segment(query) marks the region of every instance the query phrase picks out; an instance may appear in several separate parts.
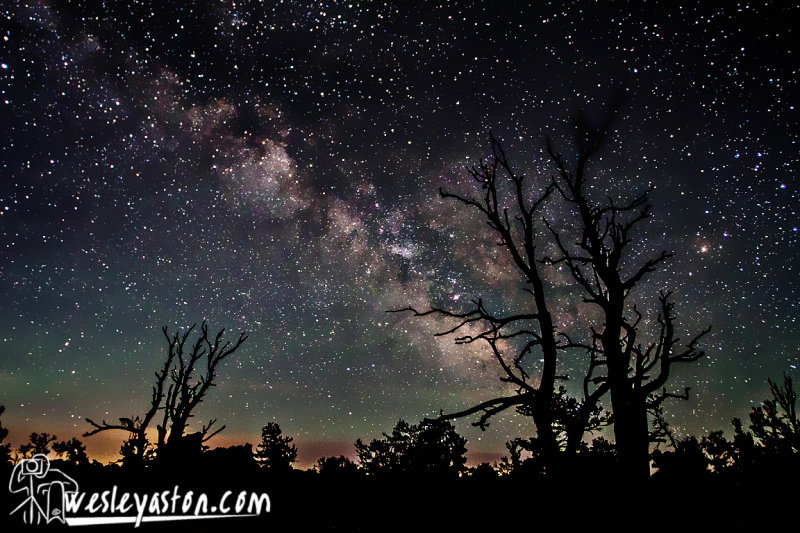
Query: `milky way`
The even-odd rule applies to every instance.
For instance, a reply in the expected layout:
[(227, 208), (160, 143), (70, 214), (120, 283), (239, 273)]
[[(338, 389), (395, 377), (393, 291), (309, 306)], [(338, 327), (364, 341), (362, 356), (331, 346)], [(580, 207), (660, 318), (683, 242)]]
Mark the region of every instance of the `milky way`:
[[(683, 332), (714, 326), (702, 345), (709, 356), (674, 375), (674, 387), (691, 386), (691, 399), (668, 405), (668, 417), (680, 433), (724, 429), (767, 395), (766, 377), (798, 376), (798, 121), (797, 7), (735, 3), (688, 8), (574, 1), (565, 7), (504, 2), (468, 5), (224, 1), (173, 6), (162, 2), (112, 2), (95, 8), (55, 2), (20, 2), (4, 8), (0, 65), (2, 127), (0, 198), (0, 397), (12, 443), (22, 442), (30, 431), (51, 431), (63, 438), (86, 431), (85, 417), (114, 419), (145, 410), (152, 375), (166, 347), (160, 331), (208, 319), (212, 329), (249, 330), (252, 336), (226, 367), (201, 409), (203, 418), (217, 416), (229, 426), (219, 444), (256, 440), (264, 423), (274, 420), (295, 439), (304, 462), (324, 453), (352, 454), (355, 438), (376, 438), (401, 418), (414, 422), (506, 392), (486, 348), (454, 346), (452, 338), (433, 337), (446, 323), (385, 313), (404, 305), (458, 307), (479, 296), (495, 309), (510, 308), (523, 297), (520, 280), (483, 221), (465, 207), (438, 197), (438, 187), (475, 194), (465, 167), (490, 154), (489, 130), (499, 137), (514, 164), (544, 184), (552, 171), (542, 141), (547, 133), (568, 153), (570, 119), (581, 106), (596, 115), (617, 90), (627, 95), (606, 149), (590, 168), (612, 195), (625, 197), (653, 184), (654, 216), (636, 243), (641, 254), (672, 250), (675, 257), (636, 290), (645, 309), (662, 289), (674, 289)], [(505, 440), (532, 434), (532, 421), (508, 412), (483, 432), (458, 421), (473, 457), (502, 453)], [(558, 303), (553, 310), (559, 327), (582, 328), (592, 319), (573, 298), (565, 274), (545, 269)], [(90, 453), (114, 455), (122, 436), (87, 439)], [(568, 225), (568, 212), (552, 201), (547, 215)], [(581, 372), (581, 354), (564, 358), (564, 372)]]

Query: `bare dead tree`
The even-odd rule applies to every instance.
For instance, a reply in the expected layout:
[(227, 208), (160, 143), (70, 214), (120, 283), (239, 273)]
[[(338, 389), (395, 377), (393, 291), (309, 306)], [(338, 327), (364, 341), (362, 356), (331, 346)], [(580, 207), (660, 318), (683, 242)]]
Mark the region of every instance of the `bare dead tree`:
[(603, 318), (602, 326), (591, 329), (590, 342), (577, 342), (567, 338), (567, 345), (574, 348), (585, 348), (592, 356), (592, 370), (599, 374), (591, 379), (599, 391), (606, 390), (610, 393), (617, 450), (627, 476), (641, 479), (649, 476), (649, 447), (648, 408), (668, 397), (665, 388), (674, 364), (694, 362), (705, 354), (696, 345), (711, 328), (704, 329), (681, 348), (675, 332), (675, 313), (670, 291), (659, 295), (658, 332), (650, 342), (642, 342), (642, 314), (630, 298), (633, 289), (672, 255), (666, 251), (638, 263), (629, 246), (640, 223), (651, 217), (650, 188), (626, 203), (618, 203), (609, 196), (605, 201), (594, 201), (588, 192), (587, 165), (602, 147), (607, 136), (614, 108), (598, 128), (591, 127), (581, 112), (574, 124), (577, 157), (571, 168), (565, 157), (554, 149), (551, 139), (547, 137), (547, 150), (557, 170), (551, 182), (563, 199), (574, 208), (579, 228), (573, 245), (566, 244), (560, 231), (547, 223), (561, 256), (547, 259), (550, 264), (565, 264), (584, 294), (584, 301), (600, 308)]
[[(144, 415), (119, 419), (119, 424), (110, 424), (103, 420), (100, 424), (87, 417), (87, 422), (94, 428), (82, 436), (86, 437), (108, 430), (121, 430), (129, 433), (130, 437), (123, 446), (124, 455), (141, 464), (150, 448), (146, 433), (156, 415), (161, 411), (162, 415), (161, 424), (157, 425), (156, 451), (162, 455), (170, 446), (177, 447), (182, 440), (193, 411), (202, 401), (210, 388), (215, 385), (218, 365), (237, 350), (248, 337), (247, 332), (242, 332), (234, 343), (222, 341), (225, 329), (221, 329), (213, 338), (209, 334), (207, 323), (203, 321), (196, 340), (187, 346), (187, 342), (196, 324), (181, 332), (169, 333), (166, 325), (161, 330), (169, 345), (164, 364), (160, 371), (155, 373), (156, 382), (153, 386), (150, 407)], [(204, 425), (194, 440), (202, 444), (225, 429), (224, 425), (212, 431), (217, 419), (213, 419)]]
[[(104, 420), (99, 424), (91, 419), (85, 419), (96, 429), (83, 433), (84, 438), (104, 431), (114, 429), (128, 432), (130, 436), (123, 445), (123, 457), (127, 460), (137, 464), (141, 464), (151, 447), (146, 435), (151, 422), (161, 407), (164, 396), (164, 386), (172, 367), (175, 356), (172, 339), (168, 338), (170, 346), (164, 365), (160, 371), (154, 373), (156, 381), (152, 388), (151, 404), (147, 412), (141, 417), (137, 415), (132, 417), (119, 419), (120, 424), (109, 424)], [(177, 341), (183, 345), (196, 325), (192, 325)], [(167, 329), (165, 325), (163, 329), (165, 336)]]
[[(533, 418), (539, 443), (546, 461), (561, 449), (559, 423), (556, 419), (560, 399), (564, 398), (564, 390), (556, 388), (556, 382), (567, 378), (557, 373), (560, 346), (548, 306), (548, 288), (540, 271), (542, 258), (536, 250), (543, 233), (548, 233), (540, 224), (540, 208), (556, 188), (555, 183), (549, 183), (537, 193), (533, 192), (525, 175), (517, 173), (512, 167), (499, 141), (490, 133), (492, 156), (467, 170), (483, 191), (483, 198), (469, 198), (439, 189), (441, 197), (453, 199), (479, 212), (499, 239), (498, 245), (505, 249), (525, 284), (523, 288), (529, 295), (531, 312), (497, 315), (490, 311), (481, 299), (472, 300), (469, 308), (463, 311), (435, 308), (423, 311), (408, 307), (389, 312), (409, 312), (417, 317), (438, 316), (455, 322), (452, 328), (436, 333), (437, 336), (455, 335), (455, 344), (464, 345), (480, 342), (488, 345), (501, 372), (500, 380), (514, 387), (512, 394), (488, 399), (465, 410), (441, 415), (442, 420), (480, 415), (473, 425), (485, 429), (491, 417), (512, 407)], [(568, 432), (576, 450), (596, 404), (595, 398), (592, 404), (581, 402), (579, 407), (583, 423), (570, 425)], [(534, 354), (543, 361), (536, 376), (531, 376), (529, 358)]]

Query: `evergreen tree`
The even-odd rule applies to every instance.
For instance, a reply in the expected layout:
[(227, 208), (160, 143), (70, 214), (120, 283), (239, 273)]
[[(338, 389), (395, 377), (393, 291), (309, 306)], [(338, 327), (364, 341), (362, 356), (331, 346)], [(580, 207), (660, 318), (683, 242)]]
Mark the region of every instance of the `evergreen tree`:
[(297, 453), (296, 447), (291, 443), (293, 439), (287, 436), (283, 436), (281, 428), (277, 423), (269, 422), (262, 428), (261, 439), (261, 443), (257, 445), (257, 449), (255, 455), (256, 460), (261, 466), (274, 471), (286, 471), (291, 469), (292, 463), (296, 461)]

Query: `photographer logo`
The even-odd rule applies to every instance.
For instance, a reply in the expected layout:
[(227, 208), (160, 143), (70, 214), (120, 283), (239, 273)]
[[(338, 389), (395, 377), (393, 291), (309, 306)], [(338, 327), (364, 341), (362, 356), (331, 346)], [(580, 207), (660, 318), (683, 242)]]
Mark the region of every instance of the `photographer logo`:
[(147, 493), (128, 492), (115, 486), (108, 490), (87, 493), (80, 490), (77, 482), (58, 468), (51, 466), (49, 459), (44, 454), (38, 454), (30, 458), (22, 459), (14, 466), (9, 483), (9, 492), (20, 496), (21, 502), (11, 511), (10, 515), (28, 525), (49, 524), (56, 521), (69, 526), (92, 525), (130, 524), (137, 528), (141, 523), (163, 522), (236, 517), (257, 517), (263, 513), (270, 513), (271, 503), (268, 494), (244, 491), (237, 492), (227, 490), (217, 499), (190, 490), (183, 492), (177, 484), (172, 489)]
[(48, 458), (42, 454), (38, 454), (29, 459), (23, 459), (14, 466), (9, 484), (10, 493), (23, 493), (25, 499), (11, 512), (12, 516), (18, 513), (22, 515), (22, 519), (25, 524), (49, 523), (53, 521), (65, 522), (64, 513), (68, 494), (77, 494), (78, 488), (77, 482), (57, 468), (52, 468)]

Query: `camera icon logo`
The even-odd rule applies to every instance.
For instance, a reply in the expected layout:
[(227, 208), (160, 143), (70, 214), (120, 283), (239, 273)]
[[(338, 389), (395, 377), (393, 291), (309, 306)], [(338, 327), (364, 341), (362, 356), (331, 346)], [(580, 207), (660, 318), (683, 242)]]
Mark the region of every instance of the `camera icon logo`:
[(65, 524), (64, 511), (67, 494), (78, 492), (78, 485), (76, 481), (59, 469), (51, 467), (50, 462), (46, 455), (38, 454), (32, 457), (20, 460), (13, 469), (9, 483), (9, 489), (11, 493), (23, 493), (25, 498), (10, 514), (21, 513), (24, 524), (50, 523), (55, 520)]

